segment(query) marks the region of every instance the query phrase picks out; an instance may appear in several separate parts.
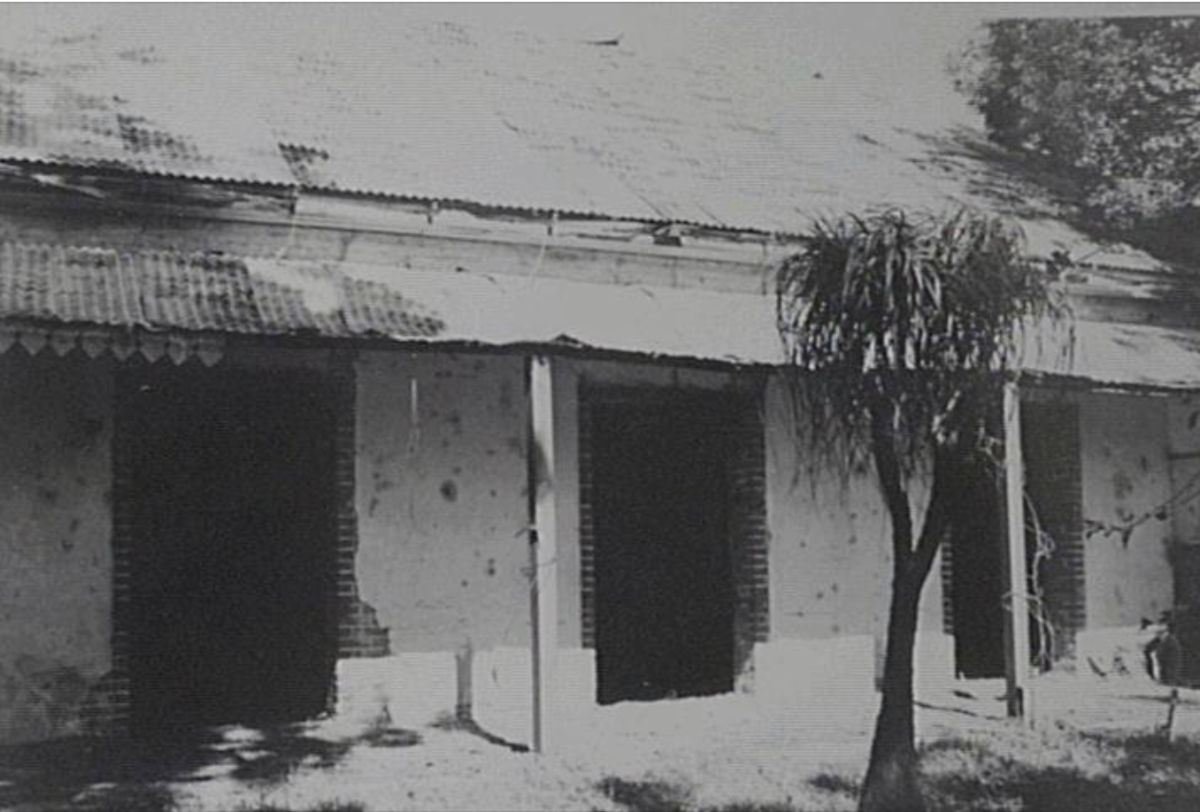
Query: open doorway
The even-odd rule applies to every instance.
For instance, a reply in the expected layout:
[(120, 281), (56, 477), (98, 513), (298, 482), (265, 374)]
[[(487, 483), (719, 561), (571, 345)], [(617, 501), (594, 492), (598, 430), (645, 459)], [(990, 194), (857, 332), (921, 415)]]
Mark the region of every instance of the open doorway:
[(131, 561), (129, 653), (133, 729), (140, 734), (177, 731), (226, 723), (260, 725), (313, 717), (327, 708), (336, 658), (334, 449), (335, 399), (332, 390), (317, 373), (213, 370), (184, 367), (129, 373), (121, 386), (131, 482), (123, 490), (134, 526)]
[[(1083, 598), (1081, 472), (1078, 406), (1067, 401), (1022, 402), (1021, 412), (1026, 522), (1025, 552), (1030, 596), (1040, 596), (1042, 613), (1029, 613), (1030, 659), (1043, 671), (1073, 651), (1074, 632), (1083, 626)], [(956, 671), (965, 678), (1004, 676), (1005, 562), (1002, 506), (1004, 496), (993, 465), (980, 461), (967, 476), (967, 497), (956, 508), (949, 543), (949, 614), (954, 638)], [(1041, 555), (1037, 530), (1043, 534)]]
[(718, 396), (663, 394), (655, 397), (592, 404), (592, 505), (595, 540), (597, 691), (599, 703), (717, 694), (734, 689), (734, 584), (729, 540), (730, 488), (727, 480), (730, 413)]
[(956, 672), (966, 678), (987, 678), (1004, 676), (1005, 670), (1004, 639), (1004, 591), (1005, 565), (1002, 544), (1002, 490), (997, 478), (998, 473), (991, 464), (980, 460), (971, 466), (960, 486), (965, 497), (954, 505), (950, 539), (952, 564), (951, 597)]

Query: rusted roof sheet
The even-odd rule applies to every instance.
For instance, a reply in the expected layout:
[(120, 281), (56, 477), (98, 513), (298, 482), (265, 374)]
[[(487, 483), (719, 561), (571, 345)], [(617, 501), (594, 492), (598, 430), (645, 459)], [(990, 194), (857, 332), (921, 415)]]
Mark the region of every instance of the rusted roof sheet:
[(1037, 254), (1061, 249), (1120, 265), (1155, 266), (1147, 256), (1097, 246), (1061, 221), (1064, 205), (1032, 182), (1005, 171), (963, 112), (947, 113), (914, 86), (906, 98), (871, 93), (860, 77), (806, 73), (779, 54), (734, 47), (719, 54), (659, 55), (644, 47), (599, 47), (576, 41), (410, 20), (397, 11), (386, 31), (372, 32), (375, 47), (329, 44), (329, 30), (301, 40), (216, 42), (184, 30), (149, 46), (138, 26), (97, 30), (82, 36), (25, 36), (13, 30), (0, 37), (0, 158), (198, 178), (282, 184), (497, 207), (789, 233), (805, 229), (813, 217), (888, 205), (939, 211), (968, 204), (1008, 214), (1025, 222)]
[(445, 327), (429, 310), (385, 285), (352, 279), (333, 267), (294, 267), (271, 261), (250, 261), (226, 256), (153, 251), (124, 253), (102, 248), (51, 246), (0, 242), (0, 319), (46, 323), (90, 324), (120, 327), (263, 335), (309, 334), (333, 337), (368, 336), (433, 337)]

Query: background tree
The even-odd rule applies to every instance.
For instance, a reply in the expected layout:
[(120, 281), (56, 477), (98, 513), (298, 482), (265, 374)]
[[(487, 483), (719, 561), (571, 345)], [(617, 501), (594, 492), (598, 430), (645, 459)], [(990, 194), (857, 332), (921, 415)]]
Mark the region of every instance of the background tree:
[[(1021, 234), (1001, 221), (965, 212), (946, 218), (914, 217), (896, 211), (815, 224), (800, 252), (781, 264), (776, 282), (778, 326), (788, 350), (795, 403), (804, 420), (797, 423), (797, 434), (816, 458), (858, 465), (872, 462), (891, 521), (893, 570), (882, 696), (861, 802), (862, 810), (912, 810), (924, 808), (918, 785), (913, 722), (913, 657), (920, 594), (939, 546), (950, 527), (964, 468), (989, 451), (989, 425), (994, 425), (1000, 385), (1019, 346), (1024, 323), (1061, 313), (1063, 306), (1040, 269), (1023, 258)], [(912, 487), (918, 477), (928, 478), (930, 497), (918, 527)]]
[(1108, 225), (1128, 227), (1195, 207), (1200, 190), (1200, 17), (1159, 17), (1149, 18), (1003, 20), (990, 22), (956, 67), (957, 84), (982, 114), (990, 138), (1074, 176), (1081, 183), (1092, 212)]

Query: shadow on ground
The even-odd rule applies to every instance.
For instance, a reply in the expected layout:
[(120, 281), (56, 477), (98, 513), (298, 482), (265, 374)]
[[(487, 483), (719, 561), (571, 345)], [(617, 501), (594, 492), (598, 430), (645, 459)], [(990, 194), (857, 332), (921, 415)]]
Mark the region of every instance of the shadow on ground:
[(453, 714), (443, 714), (431, 725), (434, 729), (463, 732), (478, 737), (491, 744), (504, 747), (514, 752), (522, 753), (529, 752), (529, 746), (525, 744), (511, 741), (495, 734), (480, 726), (477, 721), (469, 717), (460, 717)]
[(169, 741), (102, 740), (78, 738), (0, 748), (0, 807), (12, 810), (93, 810), (126, 809), (136, 812), (163, 812), (174, 807), (172, 793), (161, 784), (166, 781), (177, 780), (221, 758), (221, 754), (206, 749), (217, 740), (209, 735)]
[[(335, 767), (354, 746), (405, 747), (421, 743), (419, 733), (398, 728), (378, 726), (352, 739), (330, 740), (308, 735), (303, 724), (246, 731), (232, 738), (218, 730), (152, 740), (74, 738), (34, 744), (0, 747), (0, 808), (12, 812), (99, 812), (103, 810), (126, 810), (130, 812), (171, 812), (177, 805), (170, 785), (204, 781), (220, 776), (267, 785), (281, 782), (299, 768), (321, 769)], [(329, 805), (322, 810), (342, 810), (344, 805)]]

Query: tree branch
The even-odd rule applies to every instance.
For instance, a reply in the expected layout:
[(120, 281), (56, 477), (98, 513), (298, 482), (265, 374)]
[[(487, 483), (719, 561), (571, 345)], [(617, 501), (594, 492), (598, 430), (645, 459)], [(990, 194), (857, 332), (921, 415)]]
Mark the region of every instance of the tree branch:
[(896, 450), (893, 432), (892, 418), (895, 413), (895, 406), (877, 404), (871, 407), (870, 419), (871, 447), (885, 502), (893, 523), (894, 572), (899, 576), (907, 569), (913, 552), (912, 545), (913, 531), (910, 505), (903, 482), (901, 466)]
[(914, 555), (912, 568), (921, 583), (927, 577), (937, 552), (950, 525), (951, 513), (949, 509), (954, 497), (954, 487), (960, 479), (961, 473), (952, 456), (954, 452), (940, 448), (935, 450), (933, 472), (932, 490), (923, 525)]

